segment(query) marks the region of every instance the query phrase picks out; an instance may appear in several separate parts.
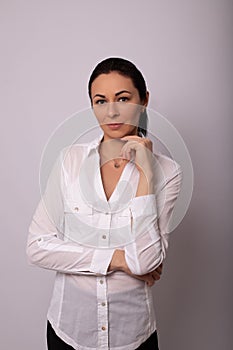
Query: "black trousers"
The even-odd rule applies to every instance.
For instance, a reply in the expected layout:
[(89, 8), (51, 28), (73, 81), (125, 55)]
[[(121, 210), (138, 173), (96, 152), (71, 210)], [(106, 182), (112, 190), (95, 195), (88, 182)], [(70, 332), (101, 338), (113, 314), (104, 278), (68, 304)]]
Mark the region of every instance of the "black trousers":
[[(48, 350), (73, 350), (73, 347), (65, 343), (62, 339), (57, 336), (49, 321), (47, 321), (47, 342)], [(136, 349), (134, 350), (159, 350), (158, 345), (158, 341), (157, 334), (156, 330), (149, 338)]]

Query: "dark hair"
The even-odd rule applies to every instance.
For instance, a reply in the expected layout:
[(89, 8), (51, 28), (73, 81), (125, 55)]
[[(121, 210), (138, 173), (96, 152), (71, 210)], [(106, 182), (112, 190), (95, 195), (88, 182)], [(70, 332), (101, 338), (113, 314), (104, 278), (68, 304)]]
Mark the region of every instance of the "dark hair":
[[(90, 77), (88, 85), (88, 93), (92, 104), (91, 91), (91, 87), (93, 82), (99, 75), (103, 74), (107, 74), (113, 71), (115, 71), (124, 76), (131, 78), (132, 81), (136, 89), (138, 90), (141, 101), (145, 101), (147, 91), (146, 84), (142, 74), (133, 63), (125, 59), (116, 57), (110, 57), (100, 62), (94, 69)], [(147, 114), (146, 109), (140, 115), (138, 130), (138, 136), (141, 132), (145, 137), (147, 134), (147, 128), (148, 118)]]

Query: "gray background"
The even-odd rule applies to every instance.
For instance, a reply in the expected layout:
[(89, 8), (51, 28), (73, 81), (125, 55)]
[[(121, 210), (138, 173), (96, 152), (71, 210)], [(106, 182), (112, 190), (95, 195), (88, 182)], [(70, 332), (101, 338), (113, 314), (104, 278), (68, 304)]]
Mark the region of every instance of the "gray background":
[(1, 186), (1, 320), (0, 349), (45, 349), (45, 320), (54, 280), (54, 272), (28, 266), (25, 251), (28, 227), (40, 196), (38, 177), (40, 157), (44, 146), (56, 126), (73, 113), (89, 107), (86, 85), (91, 71), (98, 61), (110, 56), (121, 56), (132, 60), (144, 73), (151, 96), (149, 107), (157, 110), (168, 119), (180, 132), (189, 150), (193, 162), (195, 179), (193, 197), (186, 216), (172, 235), (169, 253), (165, 264), (163, 277), (154, 288), (161, 350), (232, 350), (232, 263), (231, 259), (232, 227), (232, 84), (232, 8), (232, 1), (222, 0), (104, 1), (45, 0), (39, 1), (30, 0), (14, 1), (0, 1), (1, 71)]

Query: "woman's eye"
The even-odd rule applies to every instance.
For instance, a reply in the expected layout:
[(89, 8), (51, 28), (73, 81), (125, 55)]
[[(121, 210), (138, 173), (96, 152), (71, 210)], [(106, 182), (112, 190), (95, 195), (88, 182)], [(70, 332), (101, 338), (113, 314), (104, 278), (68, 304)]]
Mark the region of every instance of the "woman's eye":
[(106, 100), (100, 99), (96, 101), (95, 104), (103, 104), (105, 101)]
[(129, 98), (127, 97), (120, 97), (119, 100), (121, 102), (125, 102), (129, 100)]

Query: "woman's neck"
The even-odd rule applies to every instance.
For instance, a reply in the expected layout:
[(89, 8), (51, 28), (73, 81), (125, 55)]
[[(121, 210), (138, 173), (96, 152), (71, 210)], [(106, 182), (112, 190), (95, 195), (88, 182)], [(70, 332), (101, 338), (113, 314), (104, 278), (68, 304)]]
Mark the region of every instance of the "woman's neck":
[(122, 148), (125, 143), (126, 142), (119, 139), (108, 139), (105, 141), (103, 140), (100, 144), (99, 148), (99, 152), (102, 160), (104, 162), (106, 162), (113, 159), (120, 158), (120, 153)]

